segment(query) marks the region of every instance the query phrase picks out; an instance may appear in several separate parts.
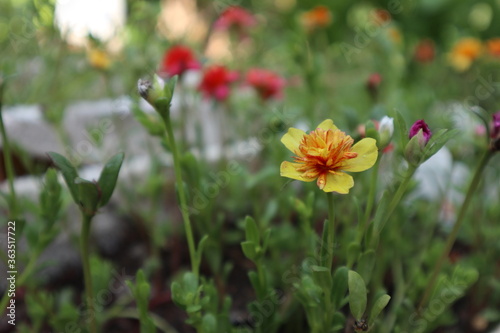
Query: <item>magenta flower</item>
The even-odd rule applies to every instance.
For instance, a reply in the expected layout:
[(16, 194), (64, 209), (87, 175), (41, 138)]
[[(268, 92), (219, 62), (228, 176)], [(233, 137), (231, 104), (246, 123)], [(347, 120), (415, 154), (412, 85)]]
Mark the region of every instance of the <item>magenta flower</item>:
[(409, 136), (410, 140), (412, 138), (418, 134), (421, 129), (422, 131), (424, 141), (425, 140), (424, 144), (427, 144), (432, 135), (430, 129), (423, 119), (421, 120), (417, 120), (411, 127), (409, 131)]

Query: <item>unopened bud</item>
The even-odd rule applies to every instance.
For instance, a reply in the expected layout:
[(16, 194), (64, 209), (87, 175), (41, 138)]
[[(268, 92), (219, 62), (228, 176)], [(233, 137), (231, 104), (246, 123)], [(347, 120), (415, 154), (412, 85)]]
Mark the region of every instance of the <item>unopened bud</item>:
[(432, 133), (430, 129), (423, 119), (415, 122), (411, 127), (409, 131), (409, 138), (411, 139), (415, 136), (422, 130), (423, 139), (425, 142), (424, 146), (427, 142), (428, 142), (432, 135)]
[(140, 79), (138, 82), (138, 91), (142, 98), (143, 98), (150, 104), (154, 107), (156, 111), (162, 115), (168, 114), (170, 111), (170, 107), (177, 79), (177, 76), (174, 77), (166, 82), (156, 75), (153, 83), (147, 80)]
[(500, 111), (498, 111), (492, 115), (492, 120), (490, 124), (490, 134), (491, 140), (490, 149), (493, 151), (499, 151), (500, 149)]
[(392, 138), (394, 131), (394, 119), (390, 117), (386, 116), (384, 116), (381, 120), (379, 124), (379, 128), (378, 130), (380, 139), (378, 145), (380, 149), (382, 149), (389, 145), (390, 142)]
[(425, 147), (432, 135), (432, 134), (428, 126), (424, 120), (419, 120), (414, 123), (410, 129), (409, 134), (410, 140), (406, 146), (404, 151), (405, 159), (411, 164), (415, 166), (420, 164), (423, 154)]
[(378, 95), (379, 87), (382, 81), (382, 76), (378, 73), (375, 73), (371, 74), (366, 83), (367, 90), (368, 90), (373, 99), (376, 99)]

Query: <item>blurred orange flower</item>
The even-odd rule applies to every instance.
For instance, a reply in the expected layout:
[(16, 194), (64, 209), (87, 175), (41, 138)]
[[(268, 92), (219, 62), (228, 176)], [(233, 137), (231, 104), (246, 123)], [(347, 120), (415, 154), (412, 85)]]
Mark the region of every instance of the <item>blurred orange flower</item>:
[(457, 42), (452, 49), (448, 57), (451, 65), (458, 71), (464, 71), (468, 69), (471, 65), (474, 60), (478, 58), (482, 51), (482, 46), (481, 42), (477, 39), (473, 38), (464, 38)]
[(495, 38), (488, 40), (486, 43), (487, 50), (489, 54), (496, 57), (500, 57), (500, 38)]
[(330, 25), (332, 21), (332, 15), (329, 9), (326, 6), (320, 5), (302, 14), (300, 19), (302, 24), (306, 30), (310, 31), (318, 28), (322, 28), (326, 27)]

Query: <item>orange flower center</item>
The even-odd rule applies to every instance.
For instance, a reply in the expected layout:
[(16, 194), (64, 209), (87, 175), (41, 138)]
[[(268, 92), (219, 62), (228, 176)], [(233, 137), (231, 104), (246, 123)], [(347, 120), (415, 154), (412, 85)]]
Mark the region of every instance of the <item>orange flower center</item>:
[(343, 165), (343, 161), (357, 157), (357, 153), (350, 151), (354, 140), (343, 132), (339, 130), (324, 130), (319, 128), (303, 136), (297, 155), (293, 158), (297, 163), (304, 164), (296, 170), (303, 173), (303, 177), (313, 179), (318, 177), (318, 185), (321, 189), (326, 183), (326, 177), (328, 173), (336, 173), (340, 171)]

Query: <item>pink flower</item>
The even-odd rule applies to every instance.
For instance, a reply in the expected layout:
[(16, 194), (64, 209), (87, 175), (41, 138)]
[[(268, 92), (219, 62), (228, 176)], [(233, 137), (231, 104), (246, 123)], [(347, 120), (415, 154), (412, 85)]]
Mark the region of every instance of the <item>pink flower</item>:
[(172, 77), (178, 75), (182, 75), (185, 71), (189, 70), (200, 69), (201, 65), (197, 60), (194, 55), (191, 49), (181, 45), (177, 45), (171, 47), (165, 54), (158, 74), (165, 75)]
[(425, 142), (424, 144), (427, 144), (432, 135), (430, 129), (423, 119), (421, 120), (417, 120), (411, 127), (409, 131), (409, 136), (410, 140), (412, 138), (419, 133), (420, 130), (422, 130), (423, 138)]
[(375, 73), (371, 74), (366, 82), (366, 85), (367, 89), (371, 95), (374, 99), (377, 97), (380, 85), (382, 81), (382, 76), (378, 73)]
[(255, 26), (257, 22), (256, 18), (248, 11), (242, 7), (236, 6), (230, 6), (224, 10), (220, 16), (215, 23), (214, 26), (216, 29), (225, 30), (234, 29), (241, 32), (245, 31), (248, 28)]
[(199, 89), (203, 92), (206, 97), (210, 97), (215, 99), (219, 101), (223, 101), (229, 96), (230, 90), (230, 84), (238, 79), (238, 72), (230, 71), (223, 66), (216, 66), (218, 65), (209, 67), (205, 70)]
[(374, 73), (370, 75), (367, 81), (367, 85), (370, 90), (375, 90), (378, 88), (382, 81), (382, 76), (378, 73)]
[(246, 77), (246, 83), (253, 87), (257, 92), (262, 100), (267, 100), (271, 98), (281, 98), (283, 93), (282, 91), (285, 84), (284, 79), (274, 72), (266, 69), (253, 68), (248, 71)]

